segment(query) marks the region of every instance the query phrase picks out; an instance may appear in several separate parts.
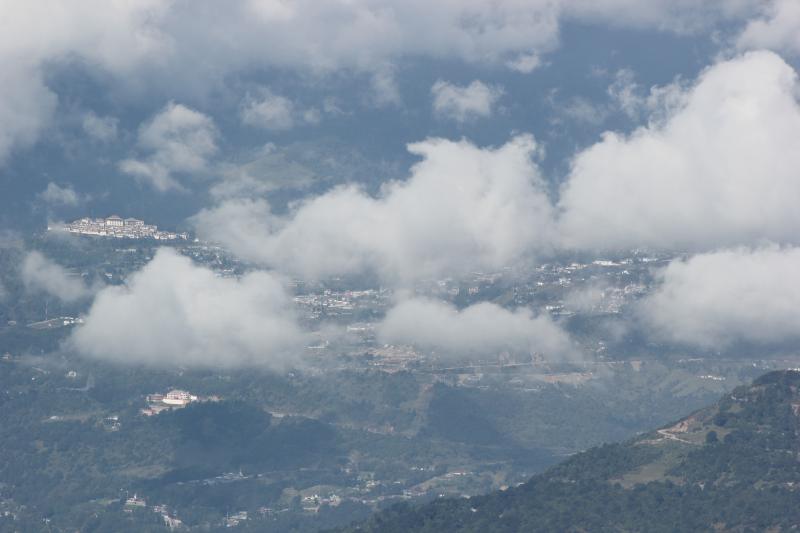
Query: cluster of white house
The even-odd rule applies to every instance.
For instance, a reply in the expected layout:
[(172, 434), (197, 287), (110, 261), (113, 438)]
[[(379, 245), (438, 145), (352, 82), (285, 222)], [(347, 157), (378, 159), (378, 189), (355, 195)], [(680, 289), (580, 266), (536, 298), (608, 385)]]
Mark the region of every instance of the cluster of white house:
[[(169, 515), (169, 511), (166, 505), (154, 505), (152, 508), (153, 512), (160, 514), (166, 526), (171, 530), (183, 529), (183, 522), (179, 519)], [(132, 513), (136, 508), (144, 509), (148, 507), (145, 499), (141, 498), (135, 493), (134, 496), (126, 499), (124, 509), (125, 513)]]
[(85, 217), (64, 225), (63, 229), (71, 233), (122, 238), (130, 238), (134, 239), (149, 238), (160, 240), (172, 240), (181, 239), (185, 240), (189, 237), (186, 232), (182, 233), (159, 231), (156, 225), (145, 224), (143, 220), (128, 218), (124, 219), (116, 215), (105, 218), (93, 218)]

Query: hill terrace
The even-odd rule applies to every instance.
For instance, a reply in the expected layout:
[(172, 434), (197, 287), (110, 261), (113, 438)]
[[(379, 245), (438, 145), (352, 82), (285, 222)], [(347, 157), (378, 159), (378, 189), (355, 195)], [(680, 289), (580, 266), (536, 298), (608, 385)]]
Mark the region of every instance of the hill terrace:
[(122, 218), (116, 215), (105, 218), (94, 218), (85, 217), (56, 228), (48, 227), (48, 230), (60, 229), (70, 233), (108, 237), (136, 239), (177, 240), (186, 240), (188, 237), (187, 233), (180, 233), (164, 231), (159, 231), (156, 225), (150, 225), (141, 220), (133, 218)]

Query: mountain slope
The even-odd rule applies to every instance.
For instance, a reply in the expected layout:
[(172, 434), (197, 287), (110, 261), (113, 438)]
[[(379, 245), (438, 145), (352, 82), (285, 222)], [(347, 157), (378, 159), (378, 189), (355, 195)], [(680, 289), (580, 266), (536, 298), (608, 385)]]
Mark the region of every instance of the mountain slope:
[(714, 405), (692, 414), (679, 422), (621, 444), (605, 445), (580, 454), (515, 488), (468, 499), (441, 499), (421, 507), (398, 505), (374, 516), (367, 523), (354, 527), (352, 531), (408, 532), (603, 531), (786, 531), (800, 526), (800, 371), (780, 371), (766, 374), (748, 386), (739, 387)]

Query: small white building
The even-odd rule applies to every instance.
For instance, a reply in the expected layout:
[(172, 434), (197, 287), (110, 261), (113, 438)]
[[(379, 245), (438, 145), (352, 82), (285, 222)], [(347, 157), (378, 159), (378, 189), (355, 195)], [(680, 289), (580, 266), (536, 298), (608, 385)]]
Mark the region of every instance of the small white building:
[(121, 227), (125, 224), (122, 218), (116, 215), (112, 215), (105, 220), (105, 224), (106, 226), (117, 227)]
[(146, 502), (143, 498), (139, 498), (135, 493), (134, 496), (127, 499), (125, 505), (127, 507), (146, 507)]
[(167, 405), (184, 406), (198, 399), (197, 396), (192, 395), (186, 391), (175, 389), (170, 391), (163, 397), (162, 402)]
[(144, 221), (139, 219), (133, 218), (127, 218), (122, 222), (124, 222), (124, 226), (129, 227), (138, 227), (140, 228), (144, 226)]

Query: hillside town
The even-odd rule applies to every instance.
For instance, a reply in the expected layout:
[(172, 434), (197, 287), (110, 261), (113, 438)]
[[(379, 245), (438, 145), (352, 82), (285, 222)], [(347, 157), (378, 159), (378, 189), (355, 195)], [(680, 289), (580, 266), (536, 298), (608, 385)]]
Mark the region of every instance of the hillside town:
[(76, 234), (135, 239), (176, 240), (188, 240), (188, 234), (184, 232), (180, 233), (165, 231), (159, 231), (156, 225), (147, 224), (142, 220), (134, 218), (122, 218), (116, 215), (105, 218), (93, 218), (85, 217), (66, 224), (60, 227), (48, 227), (49, 231), (57, 229)]

